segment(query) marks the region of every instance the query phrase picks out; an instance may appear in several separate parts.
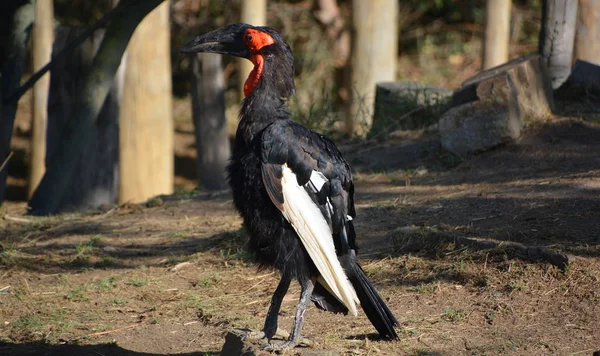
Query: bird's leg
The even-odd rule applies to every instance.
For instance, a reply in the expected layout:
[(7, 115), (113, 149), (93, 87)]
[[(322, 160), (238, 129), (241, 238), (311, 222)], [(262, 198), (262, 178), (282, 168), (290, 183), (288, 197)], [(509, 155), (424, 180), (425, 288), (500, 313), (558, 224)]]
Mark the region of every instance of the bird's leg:
[(279, 332), (278, 327), (278, 316), (283, 299), (287, 292), (291, 281), (291, 277), (284, 275), (282, 275), (281, 279), (272, 297), (270, 306), (268, 311), (263, 330), (255, 333), (250, 333), (244, 338), (248, 340), (258, 340), (259, 344), (265, 345), (268, 344), (275, 334), (286, 334), (283, 332)]
[(308, 278), (300, 280), (301, 288), (301, 296), (298, 304), (294, 321), (289, 339), (285, 342), (277, 344), (271, 344), (266, 347), (266, 350), (273, 351), (281, 351), (295, 347), (302, 341), (301, 332), (304, 320), (304, 315), (314, 288), (314, 281)]
[(288, 290), (291, 281), (291, 277), (283, 275), (272, 297), (271, 304), (268, 311), (263, 330), (266, 338), (270, 341), (272, 337), (276, 334), (278, 327), (278, 316), (281, 306), (283, 300)]

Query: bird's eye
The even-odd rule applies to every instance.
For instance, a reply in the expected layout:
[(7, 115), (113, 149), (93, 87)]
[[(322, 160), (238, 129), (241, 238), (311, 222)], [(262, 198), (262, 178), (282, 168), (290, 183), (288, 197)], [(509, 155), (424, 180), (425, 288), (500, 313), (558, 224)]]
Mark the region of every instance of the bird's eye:
[(246, 40), (249, 42), (251, 42), (253, 38), (251, 34), (246, 34)]

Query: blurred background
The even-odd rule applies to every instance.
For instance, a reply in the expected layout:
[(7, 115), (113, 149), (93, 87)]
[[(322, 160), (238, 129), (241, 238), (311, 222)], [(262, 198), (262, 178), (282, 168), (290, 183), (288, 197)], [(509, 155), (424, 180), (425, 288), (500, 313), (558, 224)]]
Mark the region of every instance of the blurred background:
[[(25, 3), (35, 8), (34, 30), (25, 45), (21, 84), (61, 51), (52, 68), (36, 85), (39, 95), (32, 90), (21, 93), (9, 143), (13, 155), (3, 173), (8, 173), (5, 197), (7, 201), (25, 201), (31, 198), (33, 209), (45, 213), (93, 207), (120, 202), (140, 202), (158, 194), (169, 194), (178, 189), (226, 189), (223, 167), (230, 152), (228, 142), (235, 132), (242, 85), (251, 67), (236, 58), (206, 55), (192, 56), (178, 53), (180, 46), (195, 36), (234, 22), (247, 22), (258, 25), (266, 24), (281, 32), (293, 50), (295, 58), (296, 94), (289, 104), (296, 121), (340, 140), (385, 140), (391, 132), (403, 128), (424, 129), (436, 123), (437, 117), (420, 115), (409, 125), (404, 125), (414, 108), (414, 103), (395, 108), (393, 117), (378, 118), (375, 107), (375, 87), (378, 82), (418, 82), (419, 88), (433, 89), (448, 94), (478, 72), (521, 56), (539, 52), (543, 1), (469, 1), (437, 0), (433, 1), (265, 0), (228, 1), (206, 0), (150, 1), (147, 9), (131, 10), (136, 1), (40, 0), (36, 3), (18, 0), (4, 3), (5, 26)], [(130, 42), (124, 34), (120, 41), (128, 45), (118, 71), (107, 76), (112, 86), (98, 115), (79, 120), (84, 79), (95, 65), (94, 59), (108, 25), (117, 24), (120, 14), (136, 26), (144, 14), (151, 13), (140, 23)], [(53, 192), (34, 195), (47, 166), (63, 167), (47, 172), (43, 190)], [(4, 27), (5, 59), (11, 52), (9, 41), (12, 28)], [(10, 129), (9, 120), (4, 119), (4, 138)], [(89, 130), (78, 127), (87, 121)], [(136, 10), (139, 20), (131, 20)], [(52, 206), (40, 207), (49, 201)]]

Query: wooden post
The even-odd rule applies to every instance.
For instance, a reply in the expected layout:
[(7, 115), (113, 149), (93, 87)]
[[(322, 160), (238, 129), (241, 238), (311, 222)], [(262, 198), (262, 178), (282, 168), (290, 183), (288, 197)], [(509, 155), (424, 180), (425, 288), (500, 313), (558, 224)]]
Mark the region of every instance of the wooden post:
[(600, 1), (596, 0), (579, 0), (577, 25), (575, 42), (574, 59), (580, 59), (600, 66)]
[(396, 77), (396, 73), (398, 45), (398, 0), (374, 0), (370, 1), (358, 0), (352, 0), (353, 37), (351, 63), (351, 78), (350, 82), (351, 98), (346, 119), (346, 130), (349, 135), (366, 135), (372, 124), (372, 118), (376, 83), (382, 81), (393, 81)]
[[(0, 162), (4, 162), (10, 154), (10, 148), (15, 116), (17, 111), (18, 99), (14, 98), (6, 101), (7, 97), (11, 97), (20, 86), (20, 80), (26, 64), (28, 45), (30, 34), (30, 30), (33, 25), (35, 13), (34, 0), (11, 2), (3, 2), (8, 5), (0, 15), (0, 20), (5, 24), (10, 23), (11, 26), (6, 38), (3, 38), (4, 45), (2, 50), (9, 54), (0, 65), (0, 92), (5, 96), (0, 99), (0, 107), (2, 111), (0, 115)], [(8, 167), (6, 165), (3, 170), (0, 170), (0, 206), (4, 201)]]
[(574, 0), (543, 0), (542, 23), (540, 34), (540, 51), (548, 67), (553, 89), (557, 88), (565, 82), (571, 72), (577, 14), (578, 1)]
[[(30, 145), (31, 149), (30, 167), (28, 185), (28, 198), (30, 198), (37, 187), (45, 171), (46, 142), (46, 138), (48, 111), (48, 100), (50, 80), (50, 73), (45, 73), (34, 86), (33, 90), (32, 127), (32, 132)], [(52, 52), (54, 37), (54, 17), (53, 2), (50, 0), (37, 0), (35, 6), (35, 20), (33, 30), (33, 71), (36, 72), (44, 66), (50, 61)]]
[(217, 54), (203, 53), (192, 57), (192, 86), (192, 113), (195, 130), (197, 153), (197, 173), (200, 186), (212, 190), (223, 189), (227, 187), (226, 172), (226, 167), (231, 155), (231, 152), (227, 129), (227, 124), (225, 114), (225, 89), (222, 64), (222, 56)]
[(141, 202), (153, 196), (172, 193), (174, 178), (174, 159), (170, 53), (169, 18), (169, 2), (165, 1), (155, 9), (143, 20), (135, 31), (127, 48), (125, 81), (120, 114), (119, 167), (120, 167), (119, 202)]
[(73, 179), (76, 168), (75, 164), (80, 158), (88, 143), (98, 116), (112, 86), (124, 52), (134, 30), (145, 16), (162, 2), (162, 0), (146, 0), (142, 2), (134, 0), (121, 0), (115, 9), (114, 16), (107, 28), (103, 39), (94, 58), (89, 71), (80, 83), (79, 92), (74, 102), (72, 111), (67, 122), (62, 129), (60, 145), (53, 154), (49, 154), (46, 167), (46, 171), (37, 189), (29, 201), (29, 206), (31, 214), (44, 215), (56, 213), (67, 190), (75, 184)]
[[(266, 0), (243, 0), (241, 3), (241, 11), (240, 22), (247, 23), (256, 26), (262, 26), (266, 25)], [(239, 90), (240, 100), (243, 100), (244, 96), (243, 87), (246, 79), (253, 68), (253, 64), (246, 59), (242, 58), (237, 59), (239, 71)]]
[(511, 0), (487, 0), (486, 4), (485, 31), (483, 45), (483, 62), (482, 69), (488, 69), (507, 62), (509, 58), (510, 28), (511, 12)]

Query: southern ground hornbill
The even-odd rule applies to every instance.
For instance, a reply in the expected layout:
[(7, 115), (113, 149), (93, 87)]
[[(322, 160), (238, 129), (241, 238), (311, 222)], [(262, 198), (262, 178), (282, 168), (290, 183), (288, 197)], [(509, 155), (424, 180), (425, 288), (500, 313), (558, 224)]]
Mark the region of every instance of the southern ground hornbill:
[[(257, 27), (246, 24), (233, 24), (200, 36), (184, 45), (181, 52), (208, 52), (232, 55), (249, 59), (255, 66), (244, 85), (245, 98), (242, 105), (232, 159), (228, 168), (234, 203), (239, 211), (250, 234), (249, 248), (255, 255), (260, 264), (277, 268), (281, 274), (281, 280), (272, 298), (263, 331), (257, 333), (263, 346), (272, 350), (282, 350), (296, 346), (301, 339), (300, 334), (307, 305), (311, 299), (319, 309), (357, 315), (357, 306), (360, 305), (383, 339), (398, 339), (394, 327), (398, 322), (357, 262), (355, 236), (352, 220), (355, 216), (353, 197), (354, 189), (350, 168), (333, 142), (327, 138), (292, 121), (286, 105), (287, 99), (294, 94), (293, 56), (290, 48), (276, 31), (268, 27)], [(292, 330), (287, 342), (272, 345), (271, 340), (277, 329), (277, 320), (282, 301), (293, 278), (301, 284), (301, 293)]]

